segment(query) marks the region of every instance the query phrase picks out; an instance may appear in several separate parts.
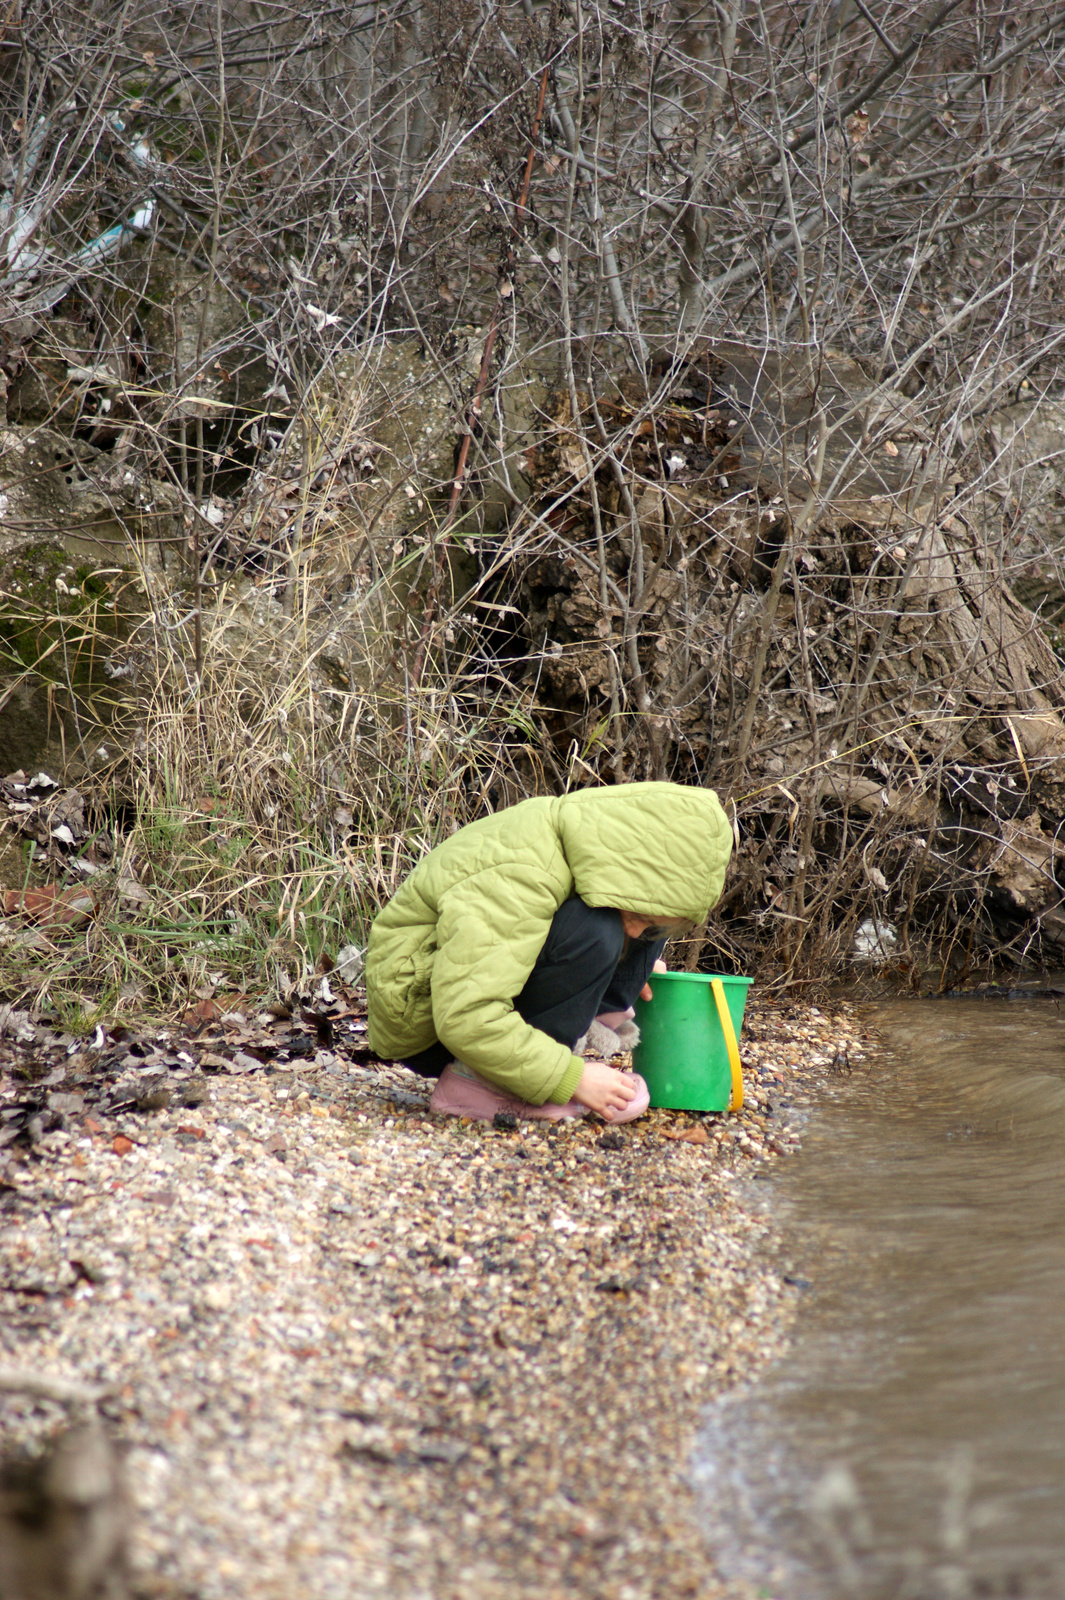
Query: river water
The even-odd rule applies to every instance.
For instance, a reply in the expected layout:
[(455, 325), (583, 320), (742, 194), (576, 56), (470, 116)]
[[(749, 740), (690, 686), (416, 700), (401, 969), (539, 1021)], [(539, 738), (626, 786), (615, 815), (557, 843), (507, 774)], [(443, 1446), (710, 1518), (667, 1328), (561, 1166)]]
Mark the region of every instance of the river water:
[(797, 1281), (801, 1305), (790, 1355), (755, 1386), (720, 1403), (711, 1414), (698, 1452), (696, 1475), (714, 1554), (727, 1575), (753, 1582), (755, 1593), (777, 1600), (969, 1600), (980, 1596), (1048, 1600), (1065, 1598), (1065, 1015), (1054, 1002), (946, 1001), (879, 1005), (873, 1015), (892, 1047), (888, 1056), (860, 1069), (807, 1117), (802, 1154), (746, 1188), (784, 1232), (778, 1269)]

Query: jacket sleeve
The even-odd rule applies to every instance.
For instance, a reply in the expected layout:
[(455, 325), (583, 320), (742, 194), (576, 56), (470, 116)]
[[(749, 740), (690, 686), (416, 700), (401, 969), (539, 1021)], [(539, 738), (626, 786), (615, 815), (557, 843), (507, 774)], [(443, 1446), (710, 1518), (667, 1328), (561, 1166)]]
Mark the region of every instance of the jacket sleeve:
[(533, 1104), (568, 1102), (578, 1084), (585, 1065), (571, 1051), (528, 1023), (513, 1008), (513, 998), (521, 991), (547, 938), (559, 900), (533, 865), (516, 863), (503, 871), (497, 866), (477, 874), (448, 889), (438, 905), (437, 947), (432, 974), (433, 1021), (438, 1038), (456, 1057), (501, 1088)]

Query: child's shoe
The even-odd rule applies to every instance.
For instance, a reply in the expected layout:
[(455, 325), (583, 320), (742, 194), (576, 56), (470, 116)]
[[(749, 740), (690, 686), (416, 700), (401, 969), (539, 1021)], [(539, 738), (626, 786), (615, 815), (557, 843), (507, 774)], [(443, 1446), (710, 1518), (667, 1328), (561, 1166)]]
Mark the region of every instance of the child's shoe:
[(514, 1097), (492, 1085), (461, 1063), (453, 1061), (444, 1069), (431, 1094), (429, 1105), (432, 1113), (470, 1117), (477, 1120), (491, 1120), (499, 1111), (513, 1111), (512, 1101)]
[(610, 1061), (612, 1057), (622, 1052), (623, 1048), (620, 1037), (612, 1028), (597, 1018), (590, 1025), (587, 1032), (575, 1045), (573, 1052), (577, 1055)]
[(614, 1055), (632, 1053), (640, 1042), (640, 1029), (633, 1019), (635, 1012), (630, 1008), (626, 1011), (599, 1014), (591, 1024), (586, 1034), (579, 1040), (574, 1048), (574, 1053), (580, 1055), (591, 1055), (609, 1061)]
[(640, 1043), (641, 1031), (638, 1025), (632, 1019), (623, 1019), (614, 1026), (614, 1030), (619, 1040), (623, 1053), (632, 1053)]
[(441, 1075), (430, 1097), (430, 1110), (436, 1114), (463, 1116), (478, 1120), (491, 1121), (497, 1113), (504, 1112), (523, 1119), (557, 1121), (583, 1116), (588, 1109), (573, 1100), (564, 1105), (548, 1103), (536, 1106), (494, 1086), (463, 1063), (456, 1060), (451, 1062)]

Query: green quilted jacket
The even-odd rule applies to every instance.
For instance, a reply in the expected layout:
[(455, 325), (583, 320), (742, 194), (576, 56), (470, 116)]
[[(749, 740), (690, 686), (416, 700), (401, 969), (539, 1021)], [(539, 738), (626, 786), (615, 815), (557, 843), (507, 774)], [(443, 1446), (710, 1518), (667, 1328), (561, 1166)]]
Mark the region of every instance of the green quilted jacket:
[(370, 1046), (385, 1059), (405, 1059), (440, 1040), (453, 1055), (499, 1086), (534, 1104), (568, 1102), (580, 1079), (584, 1064), (567, 1049), (524, 1021), (512, 1007), (545, 943), (554, 912), (574, 893), (591, 906), (626, 910), (651, 918), (684, 918), (700, 924), (720, 897), (733, 833), (714, 792), (667, 783), (635, 783), (527, 800), (467, 826), (426, 855), (372, 924), (366, 963)]

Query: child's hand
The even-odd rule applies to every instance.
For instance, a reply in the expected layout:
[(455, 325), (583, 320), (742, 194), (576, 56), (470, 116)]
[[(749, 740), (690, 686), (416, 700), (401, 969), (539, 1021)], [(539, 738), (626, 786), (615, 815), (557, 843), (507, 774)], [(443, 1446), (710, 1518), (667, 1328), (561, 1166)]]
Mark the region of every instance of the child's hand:
[(575, 1100), (604, 1116), (611, 1111), (622, 1111), (635, 1096), (637, 1091), (632, 1076), (593, 1059), (585, 1062), (583, 1074), (574, 1093)]
[[(653, 996), (652, 990), (649, 983), (645, 983), (640, 993), (639, 998), (646, 1002), (652, 1001)], [(659, 959), (654, 962), (653, 972), (665, 972), (669, 970), (664, 960)]]

